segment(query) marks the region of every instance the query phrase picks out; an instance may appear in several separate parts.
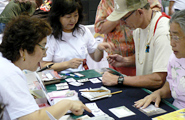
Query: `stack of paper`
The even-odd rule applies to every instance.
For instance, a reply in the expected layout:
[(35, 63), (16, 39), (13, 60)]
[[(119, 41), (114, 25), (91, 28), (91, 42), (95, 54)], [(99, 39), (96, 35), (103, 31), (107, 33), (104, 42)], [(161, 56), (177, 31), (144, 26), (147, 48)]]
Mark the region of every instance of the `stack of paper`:
[(60, 101), (64, 99), (77, 100), (79, 100), (78, 93), (76, 91), (72, 90), (66, 90), (62, 91), (55, 91), (48, 93), (49, 97), (52, 99), (52, 103), (55, 104)]
[(106, 92), (81, 92), (81, 95), (86, 98), (90, 100), (91, 101), (92, 101), (103, 98), (107, 97), (111, 97), (111, 93), (110, 95), (111, 91), (110, 90), (102, 86), (103, 87), (91, 89), (87, 89), (85, 90), (93, 91), (106, 90)]
[(77, 91), (72, 90), (65, 90), (61, 91), (53, 91), (48, 93), (48, 94), (51, 99), (58, 98), (64, 98), (73, 96), (78, 93), (75, 92)]

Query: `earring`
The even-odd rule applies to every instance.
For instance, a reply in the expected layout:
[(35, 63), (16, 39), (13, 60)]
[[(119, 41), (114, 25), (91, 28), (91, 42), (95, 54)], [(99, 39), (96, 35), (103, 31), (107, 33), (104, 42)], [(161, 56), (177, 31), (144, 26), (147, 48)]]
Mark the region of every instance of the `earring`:
[(25, 56), (23, 54), (23, 61), (25, 61)]

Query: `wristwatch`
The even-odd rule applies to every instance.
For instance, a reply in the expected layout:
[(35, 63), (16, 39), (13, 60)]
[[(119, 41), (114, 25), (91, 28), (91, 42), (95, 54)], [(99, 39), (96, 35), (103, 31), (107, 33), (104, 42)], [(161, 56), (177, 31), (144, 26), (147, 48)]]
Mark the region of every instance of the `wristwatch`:
[(118, 81), (118, 85), (121, 86), (123, 85), (124, 80), (124, 76), (119, 76)]

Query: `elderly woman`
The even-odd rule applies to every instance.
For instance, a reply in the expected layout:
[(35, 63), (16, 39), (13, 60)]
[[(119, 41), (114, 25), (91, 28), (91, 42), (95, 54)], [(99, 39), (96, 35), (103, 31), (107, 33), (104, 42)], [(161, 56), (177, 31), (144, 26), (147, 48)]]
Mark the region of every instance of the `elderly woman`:
[(14, 19), (7, 25), (5, 29), (2, 43), (0, 46), (0, 74), (1, 72), (0, 81), (0, 101), (7, 105), (4, 112), (3, 119), (7, 120), (14, 119), (25, 120), (23, 119), (30, 120), (28, 119), (37, 120), (46, 120), (50, 118), (46, 115), (46, 110), (51, 113), (54, 117), (58, 119), (62, 116), (69, 110), (76, 115), (81, 115), (84, 109), (90, 112), (90, 111), (82, 102), (78, 101), (67, 100), (63, 100), (53, 106), (42, 109), (39, 108), (34, 99), (30, 93), (26, 82), (26, 78), (21, 70), (25, 69), (35, 71), (43, 57), (46, 56), (46, 47), (45, 49), (46, 41), (46, 36), (51, 33), (51, 28), (49, 24), (45, 21), (41, 20), (37, 18), (31, 18), (27, 16), (21, 16)]

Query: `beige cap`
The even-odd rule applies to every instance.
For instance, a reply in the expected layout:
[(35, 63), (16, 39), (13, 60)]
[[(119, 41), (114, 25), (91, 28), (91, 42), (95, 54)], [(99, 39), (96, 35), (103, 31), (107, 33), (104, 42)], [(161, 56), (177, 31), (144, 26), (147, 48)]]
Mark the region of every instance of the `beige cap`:
[(124, 16), (129, 12), (135, 10), (139, 8), (143, 8), (148, 2), (147, 0), (114, 0), (114, 10), (107, 18), (107, 20), (112, 21), (116, 21), (120, 19)]

